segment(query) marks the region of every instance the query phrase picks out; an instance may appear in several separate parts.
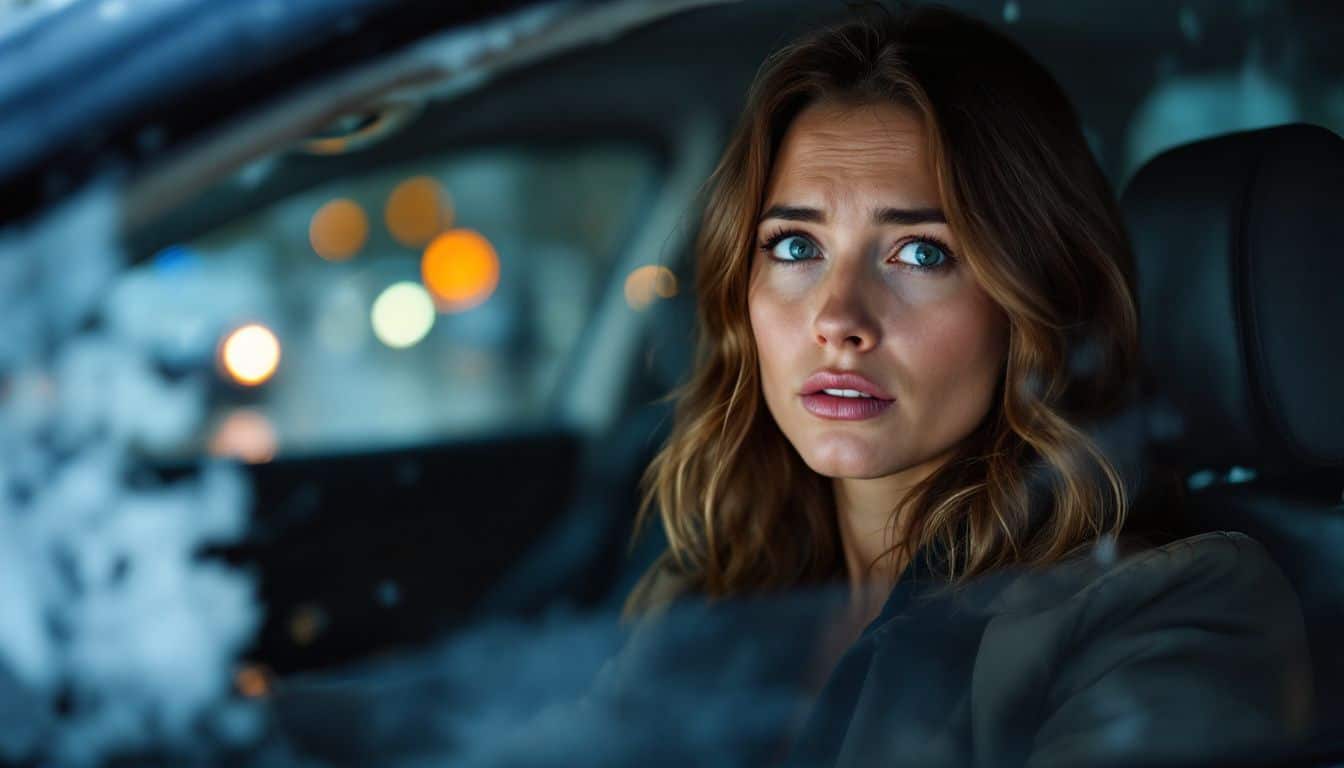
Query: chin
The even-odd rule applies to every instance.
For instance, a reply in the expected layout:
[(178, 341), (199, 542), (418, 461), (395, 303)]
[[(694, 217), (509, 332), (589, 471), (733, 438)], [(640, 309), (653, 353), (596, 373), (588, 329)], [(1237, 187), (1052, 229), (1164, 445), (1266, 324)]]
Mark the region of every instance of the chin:
[(805, 450), (799, 451), (805, 463), (814, 471), (823, 476), (838, 479), (865, 479), (881, 477), (891, 473), (893, 462), (883, 460), (875, 446), (854, 438), (843, 437), (817, 440)]

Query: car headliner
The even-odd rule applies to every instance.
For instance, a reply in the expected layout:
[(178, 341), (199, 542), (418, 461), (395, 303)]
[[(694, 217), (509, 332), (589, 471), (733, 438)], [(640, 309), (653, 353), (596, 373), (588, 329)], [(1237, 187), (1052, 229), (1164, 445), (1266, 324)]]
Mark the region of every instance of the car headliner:
[[(139, 177), (220, 127), (233, 124), (265, 103), (282, 102), (334, 74), (369, 65), (432, 35), (542, 3), (519, 0), (465, 0), (448, 5), (417, 0), (343, 0), (296, 4), (279, 13), (268, 0), (189, 0), (121, 25), (98, 19), (98, 3), (78, 2), (0, 40), (0, 187), (5, 193), (0, 225), (26, 217), (59, 200), (101, 168), (117, 167)], [(393, 143), (337, 160), (288, 155), (299, 187), (436, 149), (507, 139), (535, 142), (586, 134), (619, 132), (665, 146), (680, 116), (690, 107), (733, 120), (752, 75), (767, 52), (801, 30), (844, 16), (846, 5), (838, 0), (801, 0), (783, 5), (765, 0), (725, 4), (678, 13), (686, 4), (614, 0), (564, 5), (564, 14), (621, 6), (641, 27), (608, 41), (598, 38), (498, 75), (488, 86), (434, 101)], [(1186, 69), (1229, 70), (1240, 65), (1248, 48), (1278, 34), (1291, 36), (1299, 66), (1332, 72), (1344, 71), (1344, 52), (1330, 42), (1344, 35), (1344, 21), (1327, 0), (1300, 0), (1265, 11), (1272, 23), (1248, 15), (1236, 4), (1205, 0), (1181, 6), (1201, 19), (1198, 45), (1182, 33), (1174, 6), (1159, 0), (1093, 6), (1061, 0), (1030, 3), (1007, 29), (1057, 75), (1100, 144), (1102, 165), (1116, 177), (1126, 121), (1159, 78), (1162, 58), (1178, 52)], [(207, 219), (185, 215), (196, 232), (272, 200), (277, 191), (234, 191), (235, 201), (213, 197), (193, 213), (213, 212)], [(190, 235), (179, 219), (156, 232), (131, 232), (140, 252)], [(970, 0), (951, 4), (992, 21), (1004, 17), (999, 0)]]

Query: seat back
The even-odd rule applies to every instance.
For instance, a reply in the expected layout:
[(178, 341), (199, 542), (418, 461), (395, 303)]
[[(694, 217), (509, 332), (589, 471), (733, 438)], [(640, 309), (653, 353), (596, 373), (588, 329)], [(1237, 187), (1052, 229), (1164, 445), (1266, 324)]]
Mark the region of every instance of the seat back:
[(1145, 363), (1146, 445), (1152, 463), (1184, 479), (1184, 499), (1169, 527), (1182, 533), (1219, 529), (1240, 530), (1262, 541), (1295, 586), (1301, 599), (1316, 671), (1317, 718), (1326, 731), (1344, 723), (1344, 424), (1344, 139), (1321, 127), (1297, 124), (1232, 134), (1175, 148), (1149, 161), (1128, 185), (1121, 199), (1133, 241)]

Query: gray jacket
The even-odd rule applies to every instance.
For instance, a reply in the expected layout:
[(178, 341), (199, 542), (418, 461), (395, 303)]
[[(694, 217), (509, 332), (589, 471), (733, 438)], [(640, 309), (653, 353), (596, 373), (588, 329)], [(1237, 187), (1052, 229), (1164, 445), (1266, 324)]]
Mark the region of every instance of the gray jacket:
[[(1293, 590), (1259, 544), (1243, 534), (1220, 532), (1191, 537), (1107, 561), (1084, 556), (1045, 571), (1005, 573), (962, 591), (939, 590), (912, 565), (894, 588), (881, 614), (836, 664), (804, 723), (787, 737), (790, 766), (945, 765), (1128, 765), (1245, 755), (1241, 750), (1291, 743), (1309, 731), (1313, 698), (1311, 668), (1299, 606)], [(694, 584), (664, 556), (640, 581), (630, 599), (634, 612), (655, 616), (694, 591)], [(647, 621), (636, 632), (656, 631), (657, 621)]]

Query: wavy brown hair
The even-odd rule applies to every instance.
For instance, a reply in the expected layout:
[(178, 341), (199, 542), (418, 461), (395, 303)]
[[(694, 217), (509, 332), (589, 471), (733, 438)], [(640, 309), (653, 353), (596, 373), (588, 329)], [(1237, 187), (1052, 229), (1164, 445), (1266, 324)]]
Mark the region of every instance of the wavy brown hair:
[(897, 14), (871, 8), (848, 21), (813, 33), (771, 54), (755, 77), (743, 116), (712, 176), (696, 247), (699, 347), (693, 376), (680, 392), (671, 436), (646, 472), (637, 530), (658, 510), (669, 544), (669, 559), (708, 596), (723, 596), (830, 581), (845, 573), (830, 481), (811, 470), (779, 431), (764, 403), (746, 296), (757, 224), (776, 151), (791, 121), (803, 108), (821, 99), (895, 102), (922, 118), (945, 214), (977, 281), (1008, 317), (1010, 328), (1005, 371), (988, 414), (942, 466), (909, 492), (892, 518), (908, 521), (888, 553), (925, 551), (941, 577), (953, 584), (1003, 566), (1053, 563), (1122, 526), (1128, 500), (1118, 470), (1083, 428), (1121, 405), (1131, 392), (1138, 344), (1130, 249), (1115, 197), (1086, 143), (1075, 111), (1056, 81), (1018, 45), (988, 25), (943, 8), (925, 7)]

